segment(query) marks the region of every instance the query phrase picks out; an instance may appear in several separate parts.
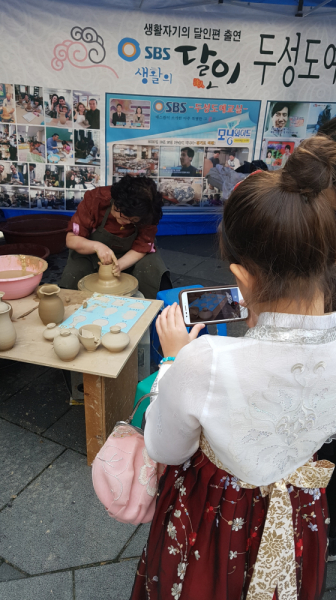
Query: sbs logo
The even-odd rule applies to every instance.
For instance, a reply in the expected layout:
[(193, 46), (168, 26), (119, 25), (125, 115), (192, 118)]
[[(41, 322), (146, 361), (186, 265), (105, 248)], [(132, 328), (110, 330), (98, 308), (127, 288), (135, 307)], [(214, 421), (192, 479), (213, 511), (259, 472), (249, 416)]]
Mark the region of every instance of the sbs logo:
[(153, 107), (156, 112), (159, 113), (163, 112), (165, 107), (164, 103), (161, 101), (159, 100), (155, 102), (154, 103)]
[(135, 39), (131, 38), (123, 38), (118, 45), (118, 54), (124, 61), (131, 62), (135, 60), (139, 57), (141, 52), (139, 43)]

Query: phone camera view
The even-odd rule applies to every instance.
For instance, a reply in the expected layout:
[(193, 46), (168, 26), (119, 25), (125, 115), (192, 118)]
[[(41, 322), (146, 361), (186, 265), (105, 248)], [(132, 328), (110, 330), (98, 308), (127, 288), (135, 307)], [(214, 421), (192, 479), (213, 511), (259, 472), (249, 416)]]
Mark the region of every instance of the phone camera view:
[(209, 321), (218, 321), (226, 319), (241, 319), (241, 314), (238, 293), (238, 288), (229, 288), (226, 290), (221, 290), (217, 292), (202, 291), (192, 292), (188, 293), (188, 298), (190, 318), (190, 322), (193, 323)]

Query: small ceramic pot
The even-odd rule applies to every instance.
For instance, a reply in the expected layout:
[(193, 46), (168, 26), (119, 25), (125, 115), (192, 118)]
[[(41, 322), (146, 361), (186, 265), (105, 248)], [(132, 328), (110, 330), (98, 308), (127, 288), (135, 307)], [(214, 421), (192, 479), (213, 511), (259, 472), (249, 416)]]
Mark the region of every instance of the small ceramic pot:
[(10, 319), (10, 307), (6, 302), (1, 302), (0, 305), (0, 351), (4, 351), (9, 350), (14, 346), (16, 339), (16, 332), (14, 327)]
[(53, 344), (54, 350), (56, 354), (61, 360), (66, 361), (70, 361), (74, 359), (78, 354), (80, 349), (80, 345), (78, 337), (70, 332), (69, 330), (65, 329), (60, 331), (60, 335), (55, 338)]
[(60, 324), (63, 320), (64, 316), (64, 307), (63, 303), (61, 299), (58, 295), (61, 290), (57, 285), (49, 284), (42, 286), (39, 290), (39, 294), (41, 298), (38, 309), (39, 315), (43, 323), (47, 325), (50, 323)]
[(190, 316), (194, 318), (197, 318), (199, 315), (199, 309), (196, 305), (195, 307), (190, 307)]
[[(11, 304), (9, 302), (2, 300), (2, 299), (5, 294), (5, 292), (0, 292), (0, 308), (2, 304), (4, 304), (10, 307), (10, 311), (9, 314), (11, 320), (13, 316), (13, 310)], [(2, 310), (1, 312), (3, 312)]]
[(88, 352), (94, 352), (99, 346), (101, 342), (101, 327), (97, 325), (87, 325), (79, 329), (79, 339), (81, 343)]
[(207, 321), (208, 320), (212, 317), (212, 311), (204, 309), (205, 310), (200, 311), (199, 316), (200, 319), (203, 320)]
[(55, 337), (59, 336), (60, 334), (60, 330), (58, 326), (54, 323), (49, 323), (46, 328), (43, 332), (43, 337), (48, 341), (53, 341)]
[(111, 352), (120, 352), (128, 346), (130, 342), (130, 338), (127, 333), (122, 332), (120, 326), (110, 326), (110, 332), (106, 333), (102, 338), (102, 343), (105, 348)]

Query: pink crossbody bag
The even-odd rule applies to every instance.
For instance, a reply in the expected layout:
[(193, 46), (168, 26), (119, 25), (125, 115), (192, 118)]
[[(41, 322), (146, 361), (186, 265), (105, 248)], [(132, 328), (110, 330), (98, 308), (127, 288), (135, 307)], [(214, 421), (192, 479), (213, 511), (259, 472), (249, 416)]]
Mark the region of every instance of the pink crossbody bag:
[(105, 443), (95, 458), (92, 467), (92, 474), (93, 486), (99, 499), (105, 507), (109, 515), (118, 521), (124, 523), (138, 524), (150, 522), (154, 515), (159, 479), (166, 466), (157, 463), (150, 458), (145, 447), (143, 430), (130, 424), (138, 407), (145, 398), (157, 396), (151, 393), (143, 396), (138, 402), (129, 418), (125, 421), (118, 422)]

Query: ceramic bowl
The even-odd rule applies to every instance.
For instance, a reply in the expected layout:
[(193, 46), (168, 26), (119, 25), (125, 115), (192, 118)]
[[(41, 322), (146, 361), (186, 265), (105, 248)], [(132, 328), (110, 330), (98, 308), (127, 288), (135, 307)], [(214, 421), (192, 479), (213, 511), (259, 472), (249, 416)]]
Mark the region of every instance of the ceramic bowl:
[[(0, 257), (0, 289), (5, 292), (4, 300), (16, 299), (25, 297), (31, 294), (41, 281), (43, 273), (48, 267), (48, 263), (43, 259), (28, 255), (5, 255)], [(22, 270), (24, 265), (29, 273), (27, 276), (26, 276), (1, 279), (1, 271)]]

